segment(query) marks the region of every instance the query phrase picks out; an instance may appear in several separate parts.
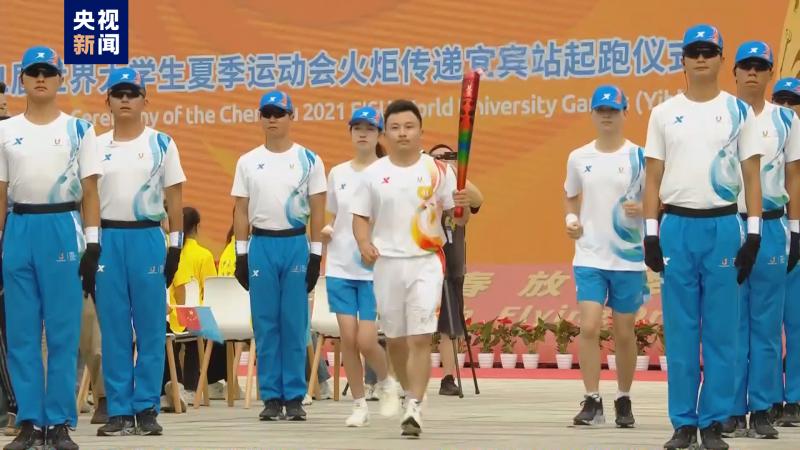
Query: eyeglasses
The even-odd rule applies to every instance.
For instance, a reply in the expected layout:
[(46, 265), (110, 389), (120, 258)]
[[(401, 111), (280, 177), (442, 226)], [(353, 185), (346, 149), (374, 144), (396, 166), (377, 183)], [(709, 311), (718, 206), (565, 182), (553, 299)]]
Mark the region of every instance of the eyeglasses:
[(54, 77), (60, 75), (59, 71), (55, 68), (51, 66), (47, 65), (36, 65), (26, 68), (23, 73), (27, 76), (37, 78), (42, 75), (46, 78)]
[(261, 118), (268, 119), (273, 118), (278, 119), (282, 118), (288, 115), (287, 111), (277, 108), (265, 108), (260, 110)]
[(795, 106), (800, 105), (800, 95), (789, 92), (779, 92), (773, 96), (773, 102), (780, 105)]
[(683, 56), (687, 58), (693, 59), (697, 59), (701, 56), (705, 59), (710, 59), (715, 57), (721, 55), (721, 49), (715, 46), (691, 46), (683, 49)]
[(432, 156), (434, 159), (448, 161), (452, 161), (457, 160), (457, 152), (451, 151), (447, 152), (445, 152), (437, 154)]
[(138, 98), (143, 96), (141, 91), (135, 90), (114, 90), (109, 92), (109, 96), (116, 99), (122, 99), (127, 96), (128, 99), (133, 99)]
[(749, 71), (753, 69), (758, 72), (764, 72), (770, 70), (772, 67), (768, 62), (762, 59), (756, 58), (749, 58), (736, 63), (736, 67), (744, 71)]

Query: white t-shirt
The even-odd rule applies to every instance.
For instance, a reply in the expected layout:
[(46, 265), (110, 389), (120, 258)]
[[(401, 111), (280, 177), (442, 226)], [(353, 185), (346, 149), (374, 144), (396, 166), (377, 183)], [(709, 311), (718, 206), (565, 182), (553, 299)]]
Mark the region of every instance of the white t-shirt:
[(101, 204), (101, 217), (108, 220), (129, 221), (160, 221), (167, 216), (163, 206), (164, 198), (163, 189), (187, 181), (180, 163), (178, 150), (174, 141), (170, 136), (150, 128), (146, 127), (141, 135), (132, 140), (122, 142), (113, 140), (113, 130), (98, 137), (98, 146), (103, 159), (103, 168), (104, 174), (98, 185)]
[[(764, 155), (761, 159), (761, 171), (762, 203), (764, 211), (782, 209), (789, 200), (789, 196), (785, 184), (785, 163), (800, 160), (800, 118), (790, 109), (766, 102), (763, 110), (755, 118), (758, 133), (750, 133), (742, 138), (741, 145), (760, 148), (764, 151)], [(745, 202), (744, 190), (739, 195), (739, 212), (747, 212)]]
[(372, 267), (364, 265), (353, 232), (351, 206), (353, 197), (361, 182), (366, 168), (359, 171), (354, 170), (349, 160), (332, 168), (328, 175), (327, 204), (326, 208), (329, 213), (336, 215), (333, 225), (332, 241), (327, 245), (326, 276), (355, 280), (372, 280)]
[(237, 163), (231, 196), (249, 198), (249, 221), (252, 226), (268, 230), (284, 230), (306, 226), (310, 213), (309, 196), (327, 191), (324, 166), (321, 158), (313, 152), (297, 144), (293, 144), (287, 151), (276, 153), (269, 150), (263, 145), (259, 146), (240, 157)]
[(440, 251), (445, 241), (444, 231), (441, 224), (443, 212), (454, 207), (453, 193), (456, 188), (455, 175), (444, 164), (425, 154), (421, 154), (419, 160), (411, 166), (401, 167), (394, 165), (388, 157), (381, 158), (365, 170), (362, 183), (352, 200), (351, 213), (373, 219), (372, 241), (382, 257), (412, 257), (429, 255)]
[(763, 155), (764, 149), (741, 144), (746, 133), (759, 133), (752, 110), (747, 104), (723, 90), (715, 99), (702, 103), (691, 101), (681, 94), (671, 98), (655, 107), (650, 116), (644, 156), (664, 161), (664, 171), (660, 191), (660, 199), (665, 204), (697, 209), (709, 209), (727, 206), (736, 202), (741, 189), (740, 162), (756, 155)]
[(567, 172), (564, 188), (568, 197), (574, 197), (582, 193), (580, 216), (580, 221), (583, 227), (583, 236), (575, 242), (573, 265), (607, 270), (638, 271), (646, 270), (643, 260), (643, 219), (626, 217), (622, 204), (629, 200), (641, 202), (645, 170), (644, 163), (644, 149), (626, 140), (621, 148), (613, 152), (602, 152), (596, 149), (595, 140), (571, 152), (568, 159)]
[(79, 202), (82, 198), (81, 180), (93, 175), (102, 175), (101, 159), (98, 151), (94, 126), (90, 122), (61, 113), (59, 117), (46, 125), (36, 125), (27, 120), (23, 113), (3, 121), (0, 127), (0, 181), (8, 182), (8, 195), (12, 203), (35, 204), (53, 204), (71, 202)]

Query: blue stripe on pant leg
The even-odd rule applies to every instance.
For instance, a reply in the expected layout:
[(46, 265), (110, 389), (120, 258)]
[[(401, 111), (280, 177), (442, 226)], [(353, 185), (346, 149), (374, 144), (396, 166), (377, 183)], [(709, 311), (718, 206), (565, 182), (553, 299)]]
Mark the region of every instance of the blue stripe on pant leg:
[(280, 331), (280, 289), (278, 269), (273, 261), (280, 261), (283, 257), (273, 244), (270, 238), (261, 236), (251, 236), (248, 259), (250, 272), (250, 301), (254, 332), (256, 340), (258, 381), (260, 393), (262, 400), (282, 399), (282, 361), (279, 335)]
[(133, 335), (131, 327), (131, 303), (129, 293), (129, 281), (125, 264), (125, 253), (127, 236), (125, 230), (117, 229), (104, 229), (101, 236), (101, 245), (102, 249), (96, 281), (96, 308), (102, 338), (101, 343), (103, 363), (102, 367), (109, 417), (134, 414), (131, 403), (134, 389), (133, 356)]
[(306, 286), (306, 266), (309, 258), (308, 243), (305, 235), (288, 238), (274, 238), (276, 247), (281, 249), (279, 253), (285, 257), (282, 262), (280, 296), (280, 342), (282, 354), (282, 392), (284, 400), (302, 400), (307, 390), (307, 385), (305, 373), (306, 348), (308, 336), (308, 296)]
[(750, 277), (752, 289), (750, 299), (751, 303), (749, 312), (750, 328), (750, 336), (748, 394), (751, 411), (762, 411), (770, 408), (775, 399), (778, 388), (777, 382), (782, 366), (781, 326), (786, 284), (786, 231), (781, 220), (769, 220), (764, 222), (761, 245), (754, 270)]
[(668, 379), (668, 407), (670, 419), (674, 428), (697, 425), (697, 395), (700, 383), (699, 351), (700, 343), (700, 299), (699, 272), (696, 257), (691, 252), (688, 243), (695, 239), (703, 237), (691, 235), (692, 230), (689, 226), (691, 219), (670, 215), (665, 215), (661, 225), (661, 245), (666, 262), (662, 292), (662, 304), (665, 333), (667, 358), (669, 362)]
[(164, 234), (160, 228), (148, 228), (137, 230), (127, 230), (130, 236), (126, 244), (126, 258), (127, 276), (130, 281), (129, 289), (132, 307), (132, 316), (137, 345), (137, 359), (134, 371), (134, 390), (132, 400), (132, 409), (135, 414), (150, 408), (160, 409), (160, 401), (161, 383), (164, 365), (166, 340), (163, 325), (165, 310), (163, 295), (165, 284), (163, 268), (166, 256)]
[(75, 221), (73, 213), (33, 215), (37, 230), (35, 234), (46, 238), (38, 239), (34, 244), (34, 264), (41, 294), (48, 351), (47, 378), (45, 409), (47, 425), (68, 424), (73, 427), (77, 426), (76, 389), (77, 358), (83, 302), (81, 282), (78, 274), (79, 260), (78, 235), (81, 226)]
[(734, 402), (736, 372), (736, 358), (731, 356), (731, 348), (738, 345), (738, 327), (730, 325), (739, 323), (740, 307), (739, 286), (736, 279), (735, 257), (742, 244), (741, 224), (738, 214), (710, 219), (698, 219), (694, 226), (693, 238), (689, 242), (702, 253), (702, 257), (698, 259), (701, 263), (701, 340), (703, 359), (703, 381), (698, 404), (698, 426), (703, 429), (715, 422), (723, 423), (729, 416)]
[(752, 294), (751, 281), (749, 277), (740, 287), (740, 312), (738, 324), (738, 339), (735, 347), (736, 369), (734, 401), (731, 416), (745, 416), (749, 410), (747, 393), (748, 387), (749, 360), (750, 344), (750, 322), (749, 318), (750, 302), (750, 298)]
[(47, 425), (44, 410), (45, 392), (45, 381), (42, 359), (41, 343), (42, 335), (42, 301), (33, 267), (32, 252), (33, 241), (43, 237), (34, 234), (29, 215), (8, 214), (3, 243), (3, 275), (5, 295), (5, 307), (7, 327), (8, 368), (18, 405), (17, 422), (30, 421), (41, 428)]
[(786, 297), (784, 308), (784, 330), (786, 337), (786, 366), (785, 379), (784, 400), (789, 403), (800, 403), (800, 267), (796, 267), (789, 275), (787, 283)]

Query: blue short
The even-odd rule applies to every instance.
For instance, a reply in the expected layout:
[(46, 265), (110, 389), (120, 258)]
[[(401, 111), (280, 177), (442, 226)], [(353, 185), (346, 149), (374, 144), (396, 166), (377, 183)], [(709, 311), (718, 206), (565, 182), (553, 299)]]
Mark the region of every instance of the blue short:
[(618, 271), (576, 266), (574, 270), (578, 302), (585, 301), (592, 301), (609, 306), (614, 312), (626, 314), (636, 313), (643, 303), (647, 287), (646, 275), (644, 271)]
[(355, 316), (360, 320), (375, 321), (377, 317), (376, 304), (376, 300), (373, 288), (373, 282), (370, 280), (354, 280), (332, 277), (326, 277), (326, 286), (330, 311), (334, 313)]

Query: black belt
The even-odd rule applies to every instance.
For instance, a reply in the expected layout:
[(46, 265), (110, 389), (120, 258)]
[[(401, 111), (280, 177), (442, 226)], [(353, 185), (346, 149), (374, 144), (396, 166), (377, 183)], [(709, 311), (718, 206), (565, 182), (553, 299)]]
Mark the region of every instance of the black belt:
[(79, 211), (79, 205), (75, 202), (65, 202), (67, 203), (45, 204), (31, 204), (15, 203), (13, 206), (13, 212), (17, 214), (40, 214), (59, 213), (75, 211)]
[(726, 216), (730, 215), (734, 215), (738, 213), (738, 208), (737, 203), (722, 207), (709, 209), (695, 209), (666, 204), (664, 208), (665, 213), (680, 216), (694, 218), (709, 218)]
[[(762, 220), (774, 220), (779, 219), (783, 217), (785, 213), (783, 208), (775, 209), (762, 212)], [(748, 216), (746, 213), (741, 213), (742, 220), (747, 220)]]
[(281, 237), (290, 237), (302, 235), (306, 234), (306, 227), (302, 225), (302, 227), (290, 229), (278, 230), (269, 230), (253, 227), (252, 234), (256, 236)]
[(101, 227), (104, 228), (131, 229), (140, 229), (147, 228), (160, 227), (160, 222), (147, 220), (139, 221), (124, 221), (101, 219)]

